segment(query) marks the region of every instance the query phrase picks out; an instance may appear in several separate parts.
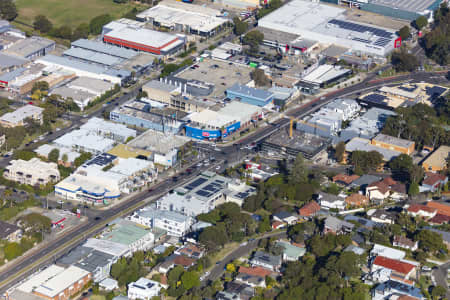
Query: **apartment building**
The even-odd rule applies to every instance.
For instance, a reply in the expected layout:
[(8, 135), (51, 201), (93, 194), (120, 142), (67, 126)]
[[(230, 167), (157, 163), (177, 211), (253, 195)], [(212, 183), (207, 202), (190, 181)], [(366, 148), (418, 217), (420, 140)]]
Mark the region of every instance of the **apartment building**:
[(32, 158), (31, 160), (27, 161), (19, 159), (10, 161), (10, 163), (5, 169), (3, 173), (3, 177), (9, 180), (18, 182), (22, 184), (35, 185), (44, 185), (50, 182), (56, 182), (60, 180), (60, 174), (56, 163), (50, 162), (51, 163), (44, 162), (37, 158)]

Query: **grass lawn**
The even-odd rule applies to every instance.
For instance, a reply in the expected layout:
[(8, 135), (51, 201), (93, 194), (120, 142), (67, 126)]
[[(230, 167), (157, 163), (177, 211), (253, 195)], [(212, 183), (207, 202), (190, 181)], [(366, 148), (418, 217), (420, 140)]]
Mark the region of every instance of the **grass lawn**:
[(137, 4), (117, 4), (110, 0), (27, 0), (16, 0), (15, 2), (18, 9), (18, 15), (17, 20), (31, 25), (36, 15), (45, 15), (51, 20), (54, 26), (68, 25), (73, 28), (82, 23), (89, 23), (91, 19), (99, 15), (107, 13), (116, 18), (118, 18), (133, 8)]

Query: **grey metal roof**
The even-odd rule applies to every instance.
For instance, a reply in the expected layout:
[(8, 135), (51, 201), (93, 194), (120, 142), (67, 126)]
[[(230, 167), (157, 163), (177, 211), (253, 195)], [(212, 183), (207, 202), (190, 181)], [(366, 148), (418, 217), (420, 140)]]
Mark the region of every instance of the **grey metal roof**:
[(32, 37), (21, 40), (11, 46), (11, 47), (7, 48), (5, 52), (22, 57), (27, 57), (32, 55), (38, 52), (55, 44), (55, 41), (48, 39), (36, 36), (32, 36)]
[(372, 184), (372, 183), (380, 181), (382, 178), (378, 176), (364, 174), (364, 175), (360, 177), (351, 183), (352, 188), (353, 187), (358, 186), (362, 186)]
[(169, 84), (156, 80), (153, 80), (148, 82), (142, 87), (157, 89), (162, 90), (166, 92), (171, 92), (178, 88), (175, 85)]
[(85, 257), (77, 263), (74, 265), (80, 268), (90, 272), (94, 272), (97, 268), (102, 268), (112, 263), (114, 257), (108, 254), (95, 250), (93, 250), (89, 255)]
[(7, 82), (14, 80), (17, 77), (23, 74), (26, 70), (26, 68), (19, 68), (15, 70), (4, 74), (0, 75), (0, 81)]
[(3, 54), (5, 53), (0, 53), (0, 69), (9, 68), (16, 66), (21, 66), (29, 62), (29, 60), (19, 57), (11, 55)]
[(262, 251), (256, 251), (253, 256), (253, 259), (251, 260), (256, 260), (261, 261), (265, 263), (273, 266), (277, 266), (281, 264), (281, 256), (278, 256), (272, 255)]
[(115, 46), (111, 46), (103, 43), (91, 40), (83, 39), (78, 40), (71, 43), (72, 47), (82, 48), (84, 49), (106, 54), (117, 57), (125, 59), (129, 59), (139, 54), (136, 51), (128, 49)]
[(270, 92), (264, 90), (253, 88), (243, 85), (236, 83), (231, 87), (227, 89), (227, 93), (231, 92), (242, 95), (246, 95), (260, 99), (264, 100), (269, 98), (273, 96), (274, 95)]
[(123, 61), (123, 59), (106, 54), (80, 48), (71, 48), (63, 52), (64, 56), (68, 56), (83, 60), (84, 61), (88, 61), (108, 66), (112, 66), (118, 64)]

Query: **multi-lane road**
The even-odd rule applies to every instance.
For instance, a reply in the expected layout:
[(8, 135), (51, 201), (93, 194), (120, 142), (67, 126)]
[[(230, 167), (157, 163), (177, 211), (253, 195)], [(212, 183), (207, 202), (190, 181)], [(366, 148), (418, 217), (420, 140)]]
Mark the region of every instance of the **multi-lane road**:
[[(129, 212), (147, 203), (145, 199), (154, 198), (170, 191), (176, 185), (185, 183), (201, 170), (198, 170), (196, 174), (180, 174), (176, 183), (169, 179), (160, 183), (151, 191), (142, 192), (107, 210), (99, 211), (95, 218), (89, 218), (87, 222), (70, 232), (63, 235), (49, 244), (43, 245), (27, 256), (18, 259), (0, 273), (0, 292), (4, 292), (10, 287), (28, 276), (34, 271), (51, 263), (58, 257), (72, 249), (97, 232), (110, 220)], [(436, 73), (420, 72), (387, 79), (381, 82), (373, 80), (375, 75), (371, 74), (363, 81), (355, 85), (334, 92), (316, 99), (294, 110), (290, 111), (285, 115), (292, 117), (301, 117), (319, 108), (337, 97), (344, 97), (368, 91), (382, 85), (387, 85), (401, 81), (425, 81), (433, 83), (447, 83), (446, 77)], [(220, 151), (216, 151), (211, 145), (200, 144), (205, 150), (210, 152), (218, 161), (231, 162), (235, 161), (241, 146), (257, 142), (274, 133), (290, 123), (288, 118), (282, 118), (271, 124), (261, 128), (253, 134), (227, 146), (220, 147)], [(69, 131), (80, 126), (85, 118), (100, 116), (103, 110), (112, 108), (116, 103), (122, 103), (136, 96), (140, 87), (138, 87), (128, 93), (121, 96), (117, 100), (100, 110), (83, 117), (71, 116), (72, 126), (54, 133), (45, 137), (44, 142), (49, 142)], [(8, 163), (9, 159), (3, 159), (0, 163), (1, 167)], [(204, 165), (202, 170), (208, 169)], [(215, 277), (211, 273), (210, 278)]]

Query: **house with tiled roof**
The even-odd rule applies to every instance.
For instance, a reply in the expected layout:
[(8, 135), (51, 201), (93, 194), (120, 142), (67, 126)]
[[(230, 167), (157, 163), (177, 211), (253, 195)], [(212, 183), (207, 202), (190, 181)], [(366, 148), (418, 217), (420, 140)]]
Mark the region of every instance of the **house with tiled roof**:
[(448, 179), (446, 175), (435, 173), (427, 172), (423, 181), (422, 182), (420, 189), (421, 192), (428, 191), (434, 192), (438, 190), (441, 186), (445, 185), (448, 181)]
[(248, 267), (240, 266), (238, 272), (241, 273), (253, 276), (257, 276), (265, 278), (266, 276), (270, 276), (273, 272), (265, 268), (256, 266), (254, 267)]
[(416, 274), (417, 268), (416, 266), (410, 263), (382, 256), (378, 256), (373, 260), (371, 271), (376, 272), (382, 269), (386, 269), (391, 271), (391, 276), (394, 275), (403, 279), (407, 279), (414, 278)]
[(450, 221), (450, 216), (437, 213), (435, 216), (428, 220), (426, 221), (430, 224), (433, 225), (437, 225), (448, 224)]
[(369, 198), (364, 195), (357, 193), (355, 193), (345, 198), (345, 202), (350, 206), (365, 206), (369, 204)]
[(332, 179), (333, 182), (340, 185), (346, 186), (350, 185), (353, 181), (357, 180), (360, 176), (356, 175), (357, 174), (352, 175), (340, 174), (336, 174)]
[(252, 287), (260, 287), (265, 288), (266, 286), (265, 281), (265, 277), (257, 276), (255, 276), (243, 273), (239, 273), (235, 278), (235, 281), (246, 284)]
[(317, 196), (317, 200), (320, 205), (323, 209), (328, 209), (326, 210), (333, 209), (344, 210), (346, 205), (345, 200), (345, 196), (339, 195), (335, 195), (323, 192), (319, 192)]
[(412, 251), (413, 251), (417, 250), (418, 246), (418, 242), (417, 241), (415, 242), (407, 237), (396, 235), (393, 240), (393, 246), (411, 250)]
[(186, 244), (185, 246), (181, 247), (174, 252), (175, 254), (182, 255), (192, 258), (198, 259), (202, 257), (204, 253), (204, 250), (197, 246), (193, 244)]
[(315, 201), (313, 200), (304, 205), (299, 209), (299, 215), (303, 217), (312, 217), (316, 215), (320, 210), (321, 208), (319, 204)]
[(390, 190), (388, 185), (382, 181), (378, 181), (367, 186), (366, 189), (366, 195), (370, 200), (372, 202), (378, 203), (382, 203), (384, 200), (388, 198), (390, 194)]
[(421, 217), (426, 219), (433, 218), (437, 213), (437, 209), (425, 205), (419, 204), (411, 204), (407, 209), (407, 213), (415, 217)]
[(271, 225), (272, 229), (276, 229), (274, 230), (284, 228), (287, 226), (286, 223), (279, 221), (274, 220)]
[(444, 203), (442, 203), (434, 201), (428, 201), (426, 205), (431, 208), (437, 209), (437, 214), (443, 215), (450, 216), (450, 206)]

